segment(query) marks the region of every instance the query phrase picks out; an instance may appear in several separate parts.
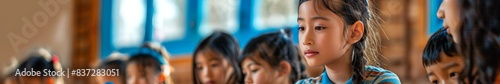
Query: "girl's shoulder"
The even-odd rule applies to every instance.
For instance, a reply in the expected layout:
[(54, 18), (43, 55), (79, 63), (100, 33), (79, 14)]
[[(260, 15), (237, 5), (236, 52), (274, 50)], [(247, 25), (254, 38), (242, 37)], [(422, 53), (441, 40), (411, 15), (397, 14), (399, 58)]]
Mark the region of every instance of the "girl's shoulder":
[(383, 68), (372, 66), (366, 66), (365, 69), (365, 77), (364, 83), (368, 83), (370, 84), (375, 83), (373, 84), (385, 83), (400, 84), (400, 81), (398, 76), (394, 73), (388, 70), (383, 69)]
[(322, 73), (322, 74), (316, 77), (312, 77), (304, 79), (302, 79), (296, 82), (295, 84), (321, 84), (322, 75), (324, 75), (324, 73)]
[[(372, 66), (366, 66), (365, 69), (365, 74), (364, 76), (366, 77), (362, 84), (377, 84), (384, 83), (393, 84), (400, 84), (400, 81), (397, 75), (394, 73), (388, 70), (383, 69), (383, 68)], [(295, 84), (321, 84), (323, 75), (327, 75), (324, 73), (322, 73), (322, 74), (316, 77), (306, 78), (307, 79), (302, 79), (296, 82)], [(350, 80), (351, 82), (352, 84), (352, 80)]]

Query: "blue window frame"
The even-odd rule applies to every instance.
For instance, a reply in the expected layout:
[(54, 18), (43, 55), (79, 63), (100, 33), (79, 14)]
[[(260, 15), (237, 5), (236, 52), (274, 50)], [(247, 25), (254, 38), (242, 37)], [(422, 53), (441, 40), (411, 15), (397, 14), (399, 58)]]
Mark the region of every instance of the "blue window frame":
[[(173, 54), (173, 56), (190, 55), (194, 50), (198, 44), (206, 35), (200, 32), (200, 26), (206, 18), (211, 17), (210, 15), (206, 14), (206, 9), (208, 1), (204, 0), (135, 0), (138, 1), (143, 1), (145, 5), (143, 5), (145, 9), (144, 12), (144, 21), (135, 21), (138, 23), (144, 22), (143, 27), (138, 27), (138, 33), (141, 38), (132, 41), (137, 41), (141, 44), (147, 42), (159, 42), (168, 49), (169, 53)], [(238, 39), (242, 48), (246, 45), (249, 40), (254, 37), (267, 32), (277, 31), (279, 27), (267, 26), (258, 26), (263, 28), (257, 28), (253, 21), (260, 16), (257, 14), (263, 3), (259, 0), (234, 0), (234, 4), (237, 6), (230, 10), (234, 11), (235, 22), (236, 28), (228, 30)], [(134, 47), (141, 46), (136, 44), (130, 43), (130, 46), (122, 46), (116, 44), (120, 42), (114, 42), (119, 34), (115, 34), (117, 29), (121, 28), (116, 23), (122, 19), (117, 19), (120, 12), (115, 12), (119, 9), (116, 3), (120, 1), (118, 0), (102, 0), (101, 11), (101, 20), (100, 43), (101, 41), (100, 50), (100, 54), (101, 58), (105, 58), (114, 51), (122, 52), (126, 52), (130, 50)], [(297, 25), (295, 20), (285, 23), (287, 23), (284, 27), (292, 27), (294, 42), (297, 42)], [(178, 31), (183, 33), (177, 34), (179, 38), (171, 37), (162, 37), (167, 34), (171, 34), (171, 31)], [(170, 15), (160, 16), (156, 14), (166, 14), (166, 10), (170, 13), (177, 13), (174, 18)], [(177, 23), (169, 24), (168, 22), (176, 19)], [(162, 30), (168, 30), (163, 33)], [(294, 4), (298, 4), (296, 0)], [(170, 6), (173, 4), (178, 6)], [(179, 7), (177, 8), (171, 8), (169, 7)], [(161, 6), (154, 6), (156, 5), (163, 5)], [(171, 12), (172, 10), (178, 12)], [(291, 16), (292, 18), (297, 16)]]

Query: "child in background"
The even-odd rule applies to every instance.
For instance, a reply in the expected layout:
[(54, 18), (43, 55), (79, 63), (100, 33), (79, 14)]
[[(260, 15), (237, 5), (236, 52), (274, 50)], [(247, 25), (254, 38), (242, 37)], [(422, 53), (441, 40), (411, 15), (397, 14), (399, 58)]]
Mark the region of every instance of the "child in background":
[(193, 78), (195, 84), (231, 84), (240, 83), (241, 71), (238, 65), (237, 58), (239, 54), (240, 50), (239, 45), (236, 39), (232, 36), (223, 32), (217, 31), (212, 34), (201, 41), (197, 47), (193, 55)]
[(500, 83), (500, 16), (500, 12), (498, 12), (500, 8), (500, 0), (443, 0), (437, 12), (437, 17), (443, 19), (443, 27), (447, 29), (452, 36), (454, 41), (458, 46), (459, 53), (463, 56), (464, 60), (464, 67), (462, 72), (459, 77), (460, 83), (483, 84), (487, 84)]
[(131, 57), (127, 62), (126, 67), (126, 79), (128, 84), (165, 84), (165, 75), (163, 74), (162, 65), (166, 64), (165, 63), (165, 59), (164, 61), (163, 58), (160, 53), (158, 53), (155, 51), (148, 48), (137, 48), (139, 49), (135, 50), (137, 52), (132, 52), (130, 53)]
[(244, 76), (244, 81), (246, 84), (250, 84), (254, 83), (259, 84), (290, 84), (294, 83), (299, 80), (307, 77), (305, 72), (305, 65), (302, 63), (300, 54), (297, 46), (293, 44), (293, 43), (290, 37), (290, 31), (286, 32), (283, 30), (280, 32), (275, 32), (261, 35), (255, 38), (251, 39), (247, 45), (246, 45), (240, 58), (240, 64), (242, 68)]
[(399, 84), (400, 82), (398, 76), (392, 72), (376, 66), (379, 65), (380, 50), (380, 40), (378, 29), (380, 28), (377, 23), (380, 18), (376, 15), (372, 5), (371, 0), (299, 0), (298, 17), (297, 21), (299, 25), (299, 43), (302, 54), (309, 66), (316, 67), (322, 66), (325, 67), (325, 71), (321, 76), (314, 78), (310, 78), (299, 81), (298, 84), (312, 84), (317, 83), (328, 84), (332, 83), (343, 84), (373, 84), (386, 83)]
[[(18, 66), (17, 70), (23, 71), (25, 68), (27, 71), (33, 69), (33, 71), (41, 72), (45, 72), (43, 70), (57, 71), (61, 71), (62, 68), (56, 55), (52, 54), (47, 50), (42, 48), (36, 50), (32, 53), (30, 55), (27, 59), (27, 60), (22, 63)], [(63, 84), (63, 80), (62, 77), (56, 76), (43, 76), (45, 74), (40, 74), (41, 76), (18, 76), (15, 78), (13, 79), (16, 79), (18, 84)]]
[(437, 31), (430, 37), (424, 50), (422, 60), (423, 60), (423, 64), (427, 72), (428, 77), (432, 84), (447, 84), (449, 83), (454, 84), (458, 84), (459, 79), (458, 78), (464, 66), (463, 61), (463, 57), (458, 54), (456, 47), (455, 49), (455, 44), (452, 39), (451, 35), (448, 34), (444, 28), (442, 28)]
[(173, 82), (170, 75), (173, 71), (174, 73), (174, 69), (170, 64), (169, 59), (170, 61), (170, 56), (171, 56), (166, 48), (164, 47), (159, 43), (152, 42), (148, 42), (143, 45), (143, 47), (149, 48), (157, 52), (158, 53), (160, 53), (165, 61), (165, 64), (162, 65), (163, 74), (165, 75), (165, 82), (168, 84), (172, 84)]
[(120, 70), (117, 76), (97, 76), (96, 79), (98, 83), (99, 84), (105, 84), (109, 83), (118, 84), (125, 84), (126, 82), (125, 68), (127, 57), (122, 54), (116, 52), (114, 53), (113, 53), (106, 59), (105, 60), (97, 69), (102, 69), (107, 70), (116, 69)]

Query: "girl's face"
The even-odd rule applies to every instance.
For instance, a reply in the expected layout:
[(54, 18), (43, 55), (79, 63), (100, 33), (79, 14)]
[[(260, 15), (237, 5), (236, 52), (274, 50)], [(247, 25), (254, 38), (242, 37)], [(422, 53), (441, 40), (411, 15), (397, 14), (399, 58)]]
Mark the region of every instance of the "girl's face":
[(196, 69), (197, 75), (196, 75), (199, 80), (202, 84), (224, 84), (228, 82), (230, 73), (232, 73), (232, 68), (230, 67), (228, 62), (224, 57), (209, 49), (203, 49), (205, 50), (201, 50), (196, 56), (196, 60), (195, 61), (196, 65)]
[[(322, 6), (315, 6), (312, 0), (304, 2), (300, 5), (299, 10), (298, 17), (297, 21), (299, 25), (299, 43), (302, 54), (305, 58), (309, 66), (313, 66), (314, 67), (323, 65), (328, 64), (336, 60), (344, 54), (348, 48), (347, 43), (344, 37), (344, 23), (340, 16), (328, 10)], [(319, 7), (316, 11), (315, 7)]]
[(146, 67), (136, 64), (138, 63), (132, 62), (128, 64), (127, 63), (126, 69), (127, 77), (126, 75), (127, 83), (130, 84), (152, 84), (156, 83), (156, 84), (160, 83), (159, 75), (154, 73), (155, 72), (153, 67)]
[[(280, 79), (279, 76), (278, 71), (273, 69), (268, 63), (263, 60), (257, 58), (254, 60), (253, 60), (249, 58), (245, 58), (242, 62), (242, 71), (244, 75), (244, 80), (245, 84), (284, 84), (282, 83), (274, 83), (277, 82), (282, 82), (284, 81), (279, 81), (275, 79)], [(254, 58), (257, 56), (251, 56)]]
[(460, 19), (460, 11), (458, 7), (458, 3), (457, 0), (443, 0), (437, 13), (437, 17), (444, 20), (443, 25), (444, 28), (447, 28), (447, 32), (450, 33), (453, 37), (454, 42), (458, 43), (459, 41), (460, 34), (459, 31), (461, 30), (459, 30), (461, 22)]

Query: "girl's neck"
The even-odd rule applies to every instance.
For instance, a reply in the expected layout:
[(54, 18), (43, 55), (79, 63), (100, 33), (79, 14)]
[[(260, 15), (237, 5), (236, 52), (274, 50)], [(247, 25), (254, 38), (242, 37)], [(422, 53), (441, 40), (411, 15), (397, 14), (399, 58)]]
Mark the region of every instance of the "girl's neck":
[(346, 54), (345, 54), (338, 59), (331, 62), (325, 65), (325, 69), (329, 79), (334, 83), (339, 84), (345, 84), (351, 77), (354, 73), (353, 74), (353, 70), (351, 66), (351, 54), (352, 50), (351, 49), (347, 51)]
[(284, 76), (280, 77), (279, 77), (274, 80), (276, 82), (271, 82), (274, 84), (292, 84), (291, 79), (290, 81), (289, 75)]

